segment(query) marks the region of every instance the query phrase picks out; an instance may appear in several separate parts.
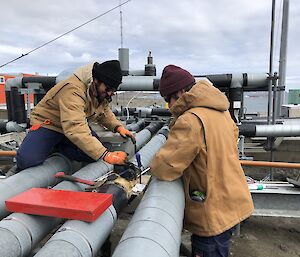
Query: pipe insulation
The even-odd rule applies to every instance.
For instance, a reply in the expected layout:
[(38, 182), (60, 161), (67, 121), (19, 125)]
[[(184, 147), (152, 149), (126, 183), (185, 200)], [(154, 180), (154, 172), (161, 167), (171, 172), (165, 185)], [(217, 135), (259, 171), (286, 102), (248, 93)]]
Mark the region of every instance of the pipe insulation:
[(0, 133), (4, 133), (2, 134), (13, 132), (22, 132), (26, 130), (27, 126), (27, 124), (26, 123), (20, 124), (14, 121), (1, 121), (0, 124)]
[(179, 255), (181, 240), (181, 233), (183, 224), (184, 206), (185, 207), (183, 186), (180, 179), (170, 182), (153, 179), (150, 184), (141, 202), (136, 210), (134, 215), (126, 229), (120, 241), (113, 254), (113, 257), (130, 257), (134, 256), (153, 257), (175, 257)]
[[(110, 206), (97, 220), (92, 223), (90, 223), (74, 220), (69, 220), (61, 227), (35, 256), (36, 257), (54, 257), (58, 256), (71, 257), (92, 257), (96, 256), (102, 245), (109, 235), (116, 221), (116, 212), (113, 206)], [(148, 144), (139, 151), (143, 166), (147, 167), (155, 154), (166, 141), (165, 135), (159, 134), (151, 139)], [(134, 163), (137, 161), (133, 157), (130, 161)]]
[(169, 109), (161, 108), (149, 108), (143, 107), (131, 108), (133, 107), (127, 108), (118, 108), (118, 107), (113, 109), (114, 114), (118, 116), (135, 115), (136, 115), (140, 117), (152, 117), (153, 115), (162, 116), (171, 116), (171, 114), (169, 111)]
[[(23, 257), (27, 256), (37, 243), (41, 240), (63, 220), (58, 218), (37, 216), (20, 213), (13, 213), (1, 221), (0, 222), (0, 257)], [(89, 164), (75, 173), (74, 176), (88, 180), (94, 180), (103, 175), (113, 168), (113, 166), (100, 160), (99, 161)], [(57, 185), (52, 189), (60, 190), (83, 191), (86, 187), (86, 185), (78, 183), (74, 183), (69, 181), (63, 181)], [(137, 138), (138, 143), (142, 145), (147, 139), (139, 138)], [(52, 176), (54, 179), (54, 174), (58, 171), (56, 169)], [(143, 139), (143, 142), (138, 141)], [(40, 171), (41, 174), (44, 174)]]
[[(13, 213), (1, 221), (0, 222), (0, 257), (24, 257), (29, 254), (37, 243), (41, 240), (63, 220), (59, 218), (57, 218), (25, 214), (23, 213)], [(75, 173), (74, 176), (89, 180), (93, 180), (103, 175), (107, 172), (112, 169), (112, 165), (108, 165), (101, 161), (93, 163), (86, 166)], [(63, 181), (57, 185), (52, 189), (60, 190), (83, 191), (87, 185), (67, 181)]]
[(277, 124), (273, 125), (259, 125), (249, 124), (247, 125), (243, 125), (239, 126), (240, 134), (246, 136), (250, 136), (275, 137), (284, 137), (300, 136), (300, 125)]
[(56, 81), (56, 77), (52, 76), (31, 76), (25, 77), (19, 76), (21, 77), (17, 77), (9, 79), (8, 79), (5, 85), (5, 91), (11, 91), (12, 86), (13, 87), (22, 88), (26, 88), (29, 86), (30, 88), (30, 84), (38, 84), (46, 91), (47, 91), (53, 87), (55, 85)]
[(41, 165), (34, 167), (29, 168), (22, 171), (16, 174), (5, 179), (0, 179), (0, 217), (2, 218), (10, 213), (6, 211), (5, 204), (5, 200), (22, 192), (33, 187), (45, 187), (53, 185), (58, 182), (54, 176), (56, 172), (63, 170), (67, 174), (71, 174), (72, 166), (69, 160), (64, 156), (59, 154), (55, 154), (50, 157)]
[[(145, 145), (146, 142), (147, 143), (151, 138), (151, 132), (147, 129), (145, 129), (136, 134), (136, 148), (139, 149)], [(144, 143), (141, 139), (145, 139), (145, 143)]]
[(136, 122), (134, 122), (128, 125), (126, 125), (126, 128), (130, 131), (134, 131), (138, 132), (139, 131), (145, 127), (145, 120), (143, 119), (141, 119)]
[[(232, 77), (242, 77), (242, 80), (240, 81), (244, 91), (267, 90), (268, 79), (268, 75), (264, 73), (259, 73), (255, 74), (249, 73), (242, 73), (240, 74), (221, 74), (199, 75), (193, 75), (196, 77), (196, 81), (205, 77), (212, 81), (215, 86), (219, 88), (227, 88), (232, 87)], [(69, 69), (62, 72), (56, 77), (39, 76), (25, 77), (18, 77), (8, 80), (6, 84), (5, 91), (10, 91), (12, 86), (20, 88), (25, 88), (32, 83), (39, 83), (42, 88), (47, 91), (57, 83), (67, 78), (73, 74), (76, 69), (73, 67)], [(160, 78), (156, 76), (123, 76), (122, 83), (118, 91), (158, 91)]]

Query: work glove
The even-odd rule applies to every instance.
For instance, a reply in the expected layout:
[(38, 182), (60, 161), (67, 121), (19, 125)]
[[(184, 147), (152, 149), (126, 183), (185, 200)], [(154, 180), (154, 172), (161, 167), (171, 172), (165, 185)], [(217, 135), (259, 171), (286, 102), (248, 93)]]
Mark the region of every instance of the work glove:
[(106, 152), (106, 153), (103, 158), (104, 161), (110, 164), (115, 165), (115, 164), (120, 165), (124, 165), (127, 161), (127, 153), (126, 153), (122, 151), (116, 151), (112, 152)]
[(130, 131), (126, 129), (122, 126), (118, 126), (116, 131), (123, 137), (125, 138), (128, 137), (130, 138), (133, 144), (136, 144), (136, 141), (134, 136)]

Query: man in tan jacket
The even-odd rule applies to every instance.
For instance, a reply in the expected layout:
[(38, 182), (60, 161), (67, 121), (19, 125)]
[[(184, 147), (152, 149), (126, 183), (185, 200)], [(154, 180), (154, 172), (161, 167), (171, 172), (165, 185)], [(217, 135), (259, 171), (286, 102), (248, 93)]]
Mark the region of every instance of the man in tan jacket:
[(112, 96), (122, 82), (122, 73), (119, 61), (115, 60), (111, 60), (102, 63), (94, 62), (87, 65), (76, 70), (75, 73), (65, 80), (60, 82), (50, 89), (44, 97), (33, 110), (31, 114), (30, 121), (32, 126), (17, 152), (17, 168), (20, 170), (43, 163), (46, 158), (54, 151), (59, 151), (71, 159), (88, 162), (96, 161), (101, 158), (105, 161), (111, 164), (124, 164), (127, 157), (127, 153), (119, 151), (115, 152), (110, 152), (103, 146), (95, 132), (91, 130), (89, 123), (94, 121), (112, 131), (120, 133), (124, 137), (129, 137), (134, 140), (133, 134), (129, 131), (125, 129), (112, 112), (109, 105)]
[(228, 256), (229, 248), (229, 243), (234, 226), (251, 215), (253, 209), (253, 205), (244, 174), (239, 162), (237, 147), (238, 130), (228, 111), (229, 103), (225, 95), (212, 85), (210, 81), (206, 79), (196, 83), (194, 77), (187, 71), (175, 65), (169, 65), (164, 68), (160, 83), (160, 93), (169, 104), (171, 113), (174, 117), (167, 142), (156, 155), (150, 166), (153, 174), (160, 179), (170, 181), (182, 177), (185, 191), (185, 210), (184, 227), (192, 233), (192, 251), (194, 257), (223, 257)]

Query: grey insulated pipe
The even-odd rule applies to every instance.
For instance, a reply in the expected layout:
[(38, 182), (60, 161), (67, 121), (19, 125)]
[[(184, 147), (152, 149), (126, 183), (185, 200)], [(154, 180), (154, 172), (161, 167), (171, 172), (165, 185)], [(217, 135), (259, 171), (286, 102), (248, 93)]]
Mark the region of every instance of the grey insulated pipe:
[[(73, 220), (67, 221), (58, 231), (34, 257), (54, 257), (58, 256), (71, 257), (92, 257), (96, 256), (101, 247), (110, 233), (116, 221), (116, 212), (113, 206), (112, 206), (104, 212), (97, 220), (91, 223)], [(155, 154), (166, 141), (165, 135), (159, 134), (151, 139), (148, 144), (139, 151), (143, 166), (147, 167)], [(134, 157), (129, 161), (135, 162)]]
[(27, 126), (27, 124), (18, 124), (17, 122), (13, 121), (0, 121), (0, 133), (4, 133), (17, 132), (21, 132), (26, 130)]
[[(2, 218), (8, 215), (8, 213), (5, 208), (5, 200), (24, 191), (33, 187), (45, 187), (54, 185), (57, 181), (53, 174), (63, 170), (66, 174), (70, 174), (72, 170), (71, 164), (67, 158), (61, 155), (54, 155), (49, 158), (41, 165), (34, 167), (29, 168), (22, 171), (16, 174), (5, 179), (0, 179), (0, 217)], [(1, 246), (0, 249), (1, 252)]]
[(143, 119), (141, 119), (136, 122), (134, 122), (128, 125), (126, 125), (126, 128), (131, 131), (135, 131), (137, 132), (144, 128), (145, 126), (145, 120)]
[(154, 115), (161, 116), (171, 116), (171, 114), (168, 109), (162, 108), (152, 108), (138, 107), (136, 108), (114, 108), (113, 111), (115, 115), (119, 116), (128, 115), (128, 111), (129, 113), (129, 115), (136, 115), (139, 117), (150, 117)]
[(138, 133), (136, 135), (136, 146), (137, 150), (138, 150), (145, 145), (158, 130), (162, 127), (162, 123), (150, 123), (147, 127)]
[[(119, 89), (121, 91), (136, 91), (140, 90), (145, 91), (158, 91), (159, 87), (159, 77), (151, 76), (125, 76), (121, 85)], [(234, 77), (242, 77), (242, 86), (244, 91), (256, 91), (260, 90), (263, 91), (267, 91), (268, 87), (268, 75), (263, 73), (259, 74), (253, 74), (243, 73), (241, 74), (234, 74)], [(210, 75), (196, 75), (196, 81), (200, 79), (207, 78), (213, 83), (215, 87), (222, 89), (227, 89), (232, 87), (232, 74), (212, 74)]]
[(130, 257), (134, 256), (153, 257), (174, 257), (179, 256), (184, 209), (184, 193), (182, 183), (180, 179), (171, 182), (161, 181), (157, 179), (153, 179), (151, 182), (147, 191), (141, 202), (136, 210), (134, 215), (126, 229), (119, 243), (114, 252), (113, 257)]
[[(21, 213), (13, 213), (6, 218), (0, 221), (0, 257), (23, 257), (27, 256), (36, 244), (41, 240), (53, 229), (60, 223), (62, 219), (30, 215)], [(90, 164), (81, 169), (74, 174), (74, 176), (84, 179), (90, 180), (94, 180), (106, 173), (114, 167), (102, 161), (98, 161)], [(60, 190), (83, 191), (87, 186), (79, 183), (74, 183), (67, 181), (63, 181), (55, 186), (53, 189)], [(137, 138), (138, 142), (137, 143), (142, 145), (145, 139), (143, 138)], [(34, 176), (31, 177), (34, 181)], [(54, 174), (52, 174), (53, 178)]]
[(275, 125), (257, 125), (256, 128), (256, 135), (259, 136), (300, 136), (300, 125), (286, 125), (288, 124), (282, 125), (277, 125), (279, 124)]
[(243, 125), (239, 126), (240, 134), (246, 136), (253, 136), (272, 137), (285, 137), (300, 136), (300, 125), (277, 124), (275, 125), (259, 125), (249, 124), (247, 125)]
[[(13, 213), (0, 221), (0, 257), (25, 257), (30, 253), (37, 243), (38, 243), (53, 229), (58, 226), (62, 219), (50, 217), (31, 215), (20, 213)], [(86, 166), (73, 175), (84, 179), (94, 180), (112, 169), (112, 165), (107, 165), (101, 161), (93, 163)], [(53, 189), (60, 190), (82, 191), (86, 186), (79, 183), (74, 183), (67, 181), (63, 181), (55, 186)]]

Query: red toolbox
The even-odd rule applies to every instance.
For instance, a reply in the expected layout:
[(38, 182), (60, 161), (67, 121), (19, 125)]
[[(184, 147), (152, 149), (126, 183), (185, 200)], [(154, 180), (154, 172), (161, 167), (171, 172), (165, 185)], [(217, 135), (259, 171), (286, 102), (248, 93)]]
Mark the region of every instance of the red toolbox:
[(11, 212), (18, 212), (46, 216), (50, 216), (62, 218), (79, 220), (91, 222), (97, 219), (112, 203), (112, 194), (106, 194), (90, 192), (81, 192), (40, 188), (32, 188), (13, 197), (6, 200), (6, 209)]

